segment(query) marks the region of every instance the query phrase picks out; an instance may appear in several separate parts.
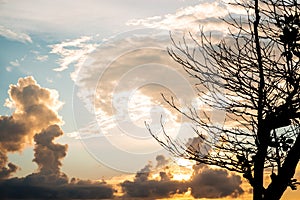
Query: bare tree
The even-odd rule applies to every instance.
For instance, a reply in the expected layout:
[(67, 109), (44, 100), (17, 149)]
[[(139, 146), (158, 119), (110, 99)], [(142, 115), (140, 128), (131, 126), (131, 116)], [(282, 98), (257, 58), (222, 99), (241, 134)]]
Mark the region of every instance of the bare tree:
[[(197, 46), (193, 49), (185, 36), (181, 42), (172, 38), (173, 48), (169, 49), (169, 54), (177, 63), (181, 64), (186, 72), (198, 82), (195, 86), (199, 92), (198, 98), (212, 109), (222, 110), (226, 112), (225, 123), (221, 126), (213, 123), (208, 112), (191, 107), (188, 112), (184, 111), (174, 101), (172, 97), (168, 98), (163, 96), (166, 102), (173, 108), (193, 122), (195, 132), (201, 142), (200, 146), (188, 145), (180, 139), (172, 139), (164, 129), (164, 137), (153, 134), (149, 125), (148, 128), (153, 137), (166, 149), (174, 155), (210, 165), (214, 165), (243, 174), (253, 188), (253, 199), (258, 200), (266, 199), (270, 200), (280, 199), (284, 192), (289, 187), (295, 191), (298, 181), (293, 178), (300, 156), (300, 129), (299, 125), (300, 113), (300, 31), (300, 3), (296, 0), (250, 0), (248, 1), (237, 1), (232, 5), (244, 8), (247, 14), (238, 18), (229, 14), (227, 19), (223, 19), (229, 26), (230, 33), (219, 42), (214, 42), (213, 37), (206, 35), (202, 30), (200, 39), (190, 34), (188, 38)], [(267, 169), (270, 173), (271, 182), (264, 188), (264, 178)], [(210, 146), (210, 149), (200, 147), (204, 145)], [(223, 98), (218, 97), (223, 93)]]

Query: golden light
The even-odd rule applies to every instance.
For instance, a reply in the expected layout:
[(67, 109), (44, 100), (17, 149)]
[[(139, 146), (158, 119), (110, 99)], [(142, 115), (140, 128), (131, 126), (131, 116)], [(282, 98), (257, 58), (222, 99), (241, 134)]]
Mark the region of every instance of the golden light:
[(171, 179), (178, 181), (186, 181), (190, 179), (191, 175), (192, 174), (173, 174), (173, 178)]
[(194, 161), (182, 158), (177, 158), (175, 161), (178, 166), (179, 164), (179, 166), (187, 168), (192, 169), (196, 162)]
[(195, 165), (195, 161), (193, 161), (181, 158), (177, 158), (177, 159), (173, 161), (175, 162), (172, 166), (171, 165), (169, 169), (171, 172), (172, 176), (172, 180), (181, 181), (188, 181), (191, 177), (193, 173), (193, 166)]

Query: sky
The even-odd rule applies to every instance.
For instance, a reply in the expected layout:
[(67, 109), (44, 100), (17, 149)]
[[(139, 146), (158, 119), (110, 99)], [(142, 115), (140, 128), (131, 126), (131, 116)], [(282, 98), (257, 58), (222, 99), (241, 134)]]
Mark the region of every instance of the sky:
[[(251, 195), (250, 188), (241, 176), (227, 171), (187, 161), (173, 157), (161, 147), (149, 133), (146, 127), (145, 122), (151, 127), (151, 131), (159, 135), (162, 134), (161, 123), (172, 137), (188, 141), (195, 136), (188, 121), (166, 105), (161, 95), (173, 96), (176, 102), (186, 110), (190, 104), (199, 109), (206, 107), (197, 100), (197, 92), (193, 86), (195, 82), (184, 71), (181, 66), (173, 61), (168, 54), (167, 47), (172, 47), (170, 35), (176, 40), (180, 40), (190, 32), (196, 35), (201, 27), (205, 32), (211, 32), (216, 39), (228, 34), (228, 27), (218, 19), (227, 16), (228, 12), (239, 15), (244, 12), (221, 1), (205, 0), (156, 0), (150, 1), (132, 0), (112, 1), (96, 0), (22, 0), (0, 0), (0, 85), (1, 89), (0, 102), (0, 168), (0, 179), (8, 180), (0, 183), (3, 192), (17, 198), (23, 196), (14, 196), (16, 188), (23, 192), (24, 197), (30, 198), (33, 193), (39, 198), (52, 197), (69, 198), (130, 199), (138, 198), (161, 199), (175, 198), (182, 199), (206, 198), (219, 199), (249, 199)], [(223, 121), (224, 113), (212, 112), (213, 119), (217, 123)], [(288, 191), (284, 198), (296, 199), (298, 192), (292, 193)]]

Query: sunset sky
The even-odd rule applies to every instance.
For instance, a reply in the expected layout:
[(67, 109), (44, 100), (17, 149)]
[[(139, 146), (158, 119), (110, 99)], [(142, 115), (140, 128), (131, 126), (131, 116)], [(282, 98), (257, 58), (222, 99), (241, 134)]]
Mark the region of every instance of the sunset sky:
[[(172, 157), (152, 138), (145, 126), (146, 121), (154, 133), (161, 134), (161, 122), (172, 137), (188, 141), (194, 136), (190, 123), (168, 107), (161, 97), (161, 93), (173, 97), (186, 110), (190, 104), (199, 109), (206, 107), (196, 99), (197, 92), (193, 86), (195, 82), (187, 75), (181, 67), (170, 58), (166, 50), (171, 46), (170, 33), (177, 41), (190, 32), (197, 35), (200, 27), (219, 39), (228, 33), (227, 25), (220, 22), (219, 18), (226, 17), (229, 12), (240, 16), (245, 12), (228, 5), (224, 1), (202, 0), (112, 0), (108, 1), (100, 0), (0, 0), (0, 105), (0, 179), (6, 179), (20, 188), (27, 184), (41, 183), (50, 188), (60, 184), (64, 185), (61, 190), (65, 190), (64, 195), (69, 191), (76, 191), (71, 198), (125, 198), (146, 197), (150, 199), (187, 199), (200, 198), (247, 199), (251, 198), (250, 189), (245, 180), (237, 174)], [(299, 191), (292, 193), (289, 188), (284, 199), (298, 199)], [(217, 122), (222, 121), (224, 113), (217, 112), (211, 114)], [(84, 188), (89, 188), (89, 197), (82, 197)], [(9, 184), (4, 183), (3, 188), (10, 188)]]

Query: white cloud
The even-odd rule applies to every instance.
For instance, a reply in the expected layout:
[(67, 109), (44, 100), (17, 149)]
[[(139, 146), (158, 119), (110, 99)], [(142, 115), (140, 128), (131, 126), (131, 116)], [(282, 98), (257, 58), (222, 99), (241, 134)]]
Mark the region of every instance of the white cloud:
[(6, 66), (6, 71), (9, 72), (13, 71), (12, 70), (12, 67), (8, 66), (7, 68)]
[(140, 19), (133, 19), (129, 20), (126, 24), (130, 26), (142, 26), (152, 28), (157, 28), (169, 30), (181, 30), (193, 32), (197, 32), (200, 30), (199, 27), (203, 27), (207, 31), (219, 31), (224, 33), (228, 33), (228, 25), (219, 19), (226, 17), (228, 13), (237, 14), (245, 14), (245, 10), (239, 9), (233, 6), (217, 0), (218, 1), (207, 2), (201, 3), (197, 5), (193, 6), (189, 6), (184, 8), (178, 9), (175, 13), (169, 14), (162, 16), (154, 16), (146, 18)]
[[(135, 148), (127, 144), (136, 143), (138, 140), (143, 139), (143, 144), (148, 146), (148, 151), (159, 148), (153, 142), (151, 137), (145, 126), (144, 122), (151, 124), (152, 131), (156, 133), (161, 131), (160, 117), (163, 116), (166, 129), (173, 134), (181, 132), (181, 117), (167, 106), (161, 97), (161, 93), (174, 95), (175, 101), (179, 103), (183, 106), (189, 105), (190, 99), (195, 97), (196, 93), (193, 88), (193, 82), (179, 65), (174, 62), (167, 53), (166, 48), (170, 42), (169, 36), (169, 32), (155, 29), (141, 29), (115, 36), (104, 42), (92, 53), (88, 57), (82, 66), (75, 69), (73, 79), (75, 82), (75, 88), (76, 94), (84, 104), (89, 113), (93, 115), (89, 121), (96, 121), (92, 124), (83, 125), (80, 119), (82, 115), (82, 110), (74, 105), (74, 114), (78, 117), (81, 127), (77, 132), (83, 138), (107, 136), (112, 143), (123, 149), (129, 148)], [(70, 136), (77, 137), (77, 134), (73, 133)], [(82, 42), (76, 42), (77, 45)]]
[(11, 30), (11, 29), (5, 27), (0, 25), (0, 36), (2, 36), (8, 39), (17, 41), (25, 43), (32, 43), (32, 40), (30, 36), (24, 33), (19, 32)]
[(53, 83), (53, 79), (51, 79), (48, 77), (47, 76), (46, 81), (49, 83)]
[(36, 58), (36, 60), (43, 62), (47, 61), (48, 59), (48, 55), (38, 55)]
[(81, 139), (79, 132), (75, 131), (73, 132), (66, 133), (67, 136), (71, 138), (77, 139)]
[(11, 61), (10, 64), (15, 67), (20, 66), (20, 64), (18, 60), (16, 59), (15, 61)]
[(49, 53), (57, 54), (61, 57), (58, 61), (60, 67), (54, 69), (54, 71), (62, 71), (68, 69), (69, 65), (74, 63), (76, 67), (78, 67), (82, 65), (82, 64), (85, 60), (86, 56), (95, 50), (98, 45), (99, 44), (87, 43), (90, 42), (92, 38), (87, 36), (83, 36), (80, 38), (72, 40), (68, 40), (64, 42), (48, 46), (52, 48), (51, 52)]
[(40, 35), (47, 39), (46, 35), (50, 35), (51, 38), (60, 39), (68, 37), (77, 37), (81, 35), (92, 34), (99, 34), (103, 37), (107, 37), (113, 33), (120, 31), (128, 30), (125, 24), (126, 21), (133, 18), (142, 18), (154, 15), (160, 15), (171, 12), (180, 7), (188, 5), (198, 1), (198, 0), (181, 1), (181, 0), (148, 1), (134, 0), (112, 0), (108, 1), (90, 0), (85, 1), (77, 0), (58, 0), (44, 1), (28, 0), (24, 1), (16, 0), (10, 0), (0, 6), (0, 24), (9, 28), (13, 28), (28, 33), (34, 33), (34, 35)]

